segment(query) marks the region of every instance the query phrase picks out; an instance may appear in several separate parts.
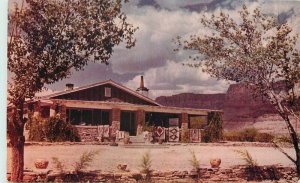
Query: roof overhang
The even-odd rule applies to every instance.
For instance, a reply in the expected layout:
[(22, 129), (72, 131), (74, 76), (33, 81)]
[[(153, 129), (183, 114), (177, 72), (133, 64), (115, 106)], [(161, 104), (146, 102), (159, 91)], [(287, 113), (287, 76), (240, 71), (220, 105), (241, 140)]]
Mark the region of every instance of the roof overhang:
[(213, 111), (223, 113), (223, 111), (219, 110), (200, 109), (188, 108), (173, 107), (165, 106), (160, 106), (140, 105), (127, 103), (119, 102), (114, 102), (96, 101), (92, 101), (72, 100), (52, 99), (54, 101), (67, 107), (71, 108), (75, 108), (96, 109), (105, 109), (109, 110), (115, 108), (119, 108), (120, 110), (133, 111), (139, 110), (143, 110), (147, 112), (154, 112), (169, 113), (178, 114), (185, 113), (193, 115), (208, 115), (208, 113)]
[(48, 99), (52, 99), (55, 97), (67, 94), (72, 93), (79, 91), (80, 91), (94, 87), (103, 85), (107, 84), (111, 84), (111, 85), (116, 87), (133, 95), (137, 97), (150, 103), (158, 106), (162, 106), (162, 105), (156, 102), (152, 99), (141, 94), (126, 87), (121, 85), (121, 84), (115, 82), (111, 80), (109, 80), (107, 81), (101, 82), (90, 85), (85, 86), (73, 89), (74, 90), (60, 92), (49, 95), (43, 97), (41, 98)]

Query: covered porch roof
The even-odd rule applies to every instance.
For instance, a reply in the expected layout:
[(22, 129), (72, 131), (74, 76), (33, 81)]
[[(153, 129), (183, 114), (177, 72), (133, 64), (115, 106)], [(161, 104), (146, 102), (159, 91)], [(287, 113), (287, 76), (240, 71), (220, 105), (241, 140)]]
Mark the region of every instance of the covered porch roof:
[(117, 108), (121, 110), (132, 111), (140, 110), (144, 110), (146, 112), (155, 112), (168, 113), (172, 113), (176, 114), (185, 113), (193, 115), (208, 115), (208, 113), (214, 111), (224, 113), (222, 112), (224, 111), (220, 110), (200, 109), (190, 108), (168, 107), (170, 106), (158, 106), (140, 105), (128, 103), (120, 102), (115, 102), (95, 101), (74, 100), (56, 99), (51, 99), (53, 102), (61, 104), (71, 108), (80, 108), (101, 109), (110, 109)]

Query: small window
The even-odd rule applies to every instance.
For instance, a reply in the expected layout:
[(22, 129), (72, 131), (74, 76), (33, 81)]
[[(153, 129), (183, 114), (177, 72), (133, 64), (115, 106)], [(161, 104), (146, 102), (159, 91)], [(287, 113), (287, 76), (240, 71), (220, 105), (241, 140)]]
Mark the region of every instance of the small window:
[(105, 87), (105, 97), (111, 97), (111, 88), (107, 87)]

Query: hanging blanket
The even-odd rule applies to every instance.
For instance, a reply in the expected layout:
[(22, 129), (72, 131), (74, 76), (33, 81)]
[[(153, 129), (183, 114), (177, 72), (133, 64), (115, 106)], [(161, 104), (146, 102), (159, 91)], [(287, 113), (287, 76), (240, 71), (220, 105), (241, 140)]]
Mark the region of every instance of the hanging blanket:
[(103, 137), (104, 137), (108, 138), (109, 136), (109, 125), (104, 125), (103, 128)]
[(165, 131), (163, 127), (159, 126), (155, 129), (155, 133), (154, 131), (156, 139), (161, 139), (165, 140)]
[(103, 125), (99, 125), (98, 127), (97, 125), (98, 136), (101, 137), (103, 136)]
[(125, 137), (125, 132), (123, 131), (117, 131), (117, 139), (124, 139)]
[(193, 142), (201, 142), (201, 134), (200, 129), (189, 129), (189, 133), (190, 141)]
[(169, 127), (169, 131), (168, 129), (169, 133), (169, 140), (168, 138), (169, 142), (178, 142), (179, 140), (179, 127)]

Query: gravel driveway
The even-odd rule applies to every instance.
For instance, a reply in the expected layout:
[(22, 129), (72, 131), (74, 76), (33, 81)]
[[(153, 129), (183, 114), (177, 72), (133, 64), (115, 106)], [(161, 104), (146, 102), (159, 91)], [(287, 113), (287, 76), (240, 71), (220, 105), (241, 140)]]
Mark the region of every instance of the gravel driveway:
[[(236, 146), (208, 146), (190, 145), (168, 146), (163, 146), (160, 148), (139, 147), (134, 148), (130, 148), (122, 146), (115, 147), (106, 145), (53, 145), (47, 146), (31, 145), (29, 146), (25, 146), (25, 168), (34, 169), (34, 159), (43, 158), (50, 161), (48, 169), (52, 169), (53, 164), (51, 162), (51, 157), (57, 157), (64, 162), (68, 169), (72, 169), (72, 165), (77, 160), (83, 152), (93, 150), (98, 150), (99, 154), (92, 163), (90, 169), (97, 170), (116, 171), (118, 163), (127, 164), (130, 170), (139, 170), (139, 166), (142, 156), (145, 152), (150, 151), (153, 169), (164, 171), (179, 170), (190, 170), (191, 168), (189, 160), (191, 159), (191, 155), (190, 150), (195, 152), (196, 156), (200, 161), (200, 167), (210, 167), (209, 162), (211, 158), (222, 158), (221, 168), (227, 168), (232, 166), (244, 164), (239, 155), (233, 150), (239, 150), (246, 149), (260, 165), (269, 165), (280, 164), (284, 166), (293, 166), (292, 162), (288, 159), (280, 152), (271, 147)], [(8, 148), (8, 171), (10, 171), (10, 156), (11, 158), (10, 148)], [(294, 157), (294, 150), (291, 148), (285, 148), (286, 152), (287, 152)]]

